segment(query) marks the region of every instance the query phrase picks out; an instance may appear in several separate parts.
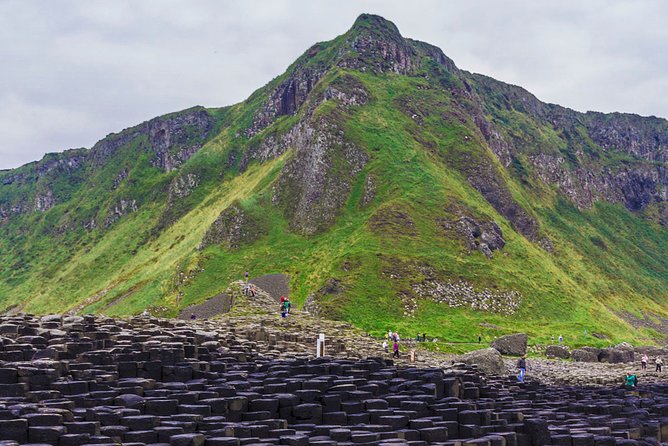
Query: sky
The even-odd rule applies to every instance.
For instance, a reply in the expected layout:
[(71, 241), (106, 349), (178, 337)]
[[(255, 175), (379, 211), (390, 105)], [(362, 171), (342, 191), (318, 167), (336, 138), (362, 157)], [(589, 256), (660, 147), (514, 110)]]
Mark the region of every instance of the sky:
[(365, 12), (381, 15), (396, 24), (403, 36), (425, 41), (440, 47), (461, 68), (524, 87), (545, 102), (557, 103), (577, 110), (616, 111), (668, 117), (668, 1), (658, 0), (397, 0), (76, 0), (0, 0), (0, 169), (12, 168), (41, 158), (45, 153), (90, 146), (107, 135), (166, 113), (198, 105), (218, 107), (239, 102), (281, 73), (314, 42), (329, 40), (349, 29), (358, 15)]

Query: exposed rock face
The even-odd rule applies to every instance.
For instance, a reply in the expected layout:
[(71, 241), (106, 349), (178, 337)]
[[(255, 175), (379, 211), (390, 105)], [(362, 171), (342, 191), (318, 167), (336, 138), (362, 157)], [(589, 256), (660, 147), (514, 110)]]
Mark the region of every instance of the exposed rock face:
[(527, 348), (528, 336), (522, 333), (518, 333), (500, 337), (491, 343), (491, 347), (497, 350), (502, 354), (520, 356), (526, 354)]
[(604, 149), (622, 151), (650, 161), (668, 162), (668, 122), (664, 119), (653, 117), (643, 117), (632, 114), (615, 113), (607, 114), (595, 112), (588, 112), (585, 116), (585, 121), (591, 138)]
[(91, 150), (90, 156), (96, 166), (102, 165), (122, 147), (134, 140), (139, 140), (144, 136), (149, 150), (153, 152), (155, 157), (152, 161), (153, 165), (169, 172), (179, 167), (201, 148), (203, 144), (211, 135), (215, 120), (203, 107), (195, 107), (190, 109), (153, 119), (149, 121), (116, 134), (112, 134), (97, 143)]
[(109, 212), (105, 221), (105, 226), (108, 227), (115, 223), (118, 220), (125, 215), (137, 211), (138, 209), (137, 203), (135, 199), (120, 199)]
[(255, 117), (252, 126), (246, 131), (246, 135), (251, 137), (258, 133), (268, 126), (278, 117), (296, 113), (305, 101), (315, 85), (324, 73), (324, 69), (316, 69), (305, 67), (298, 69), (287, 79), (280, 84), (270, 95), (268, 100), (261, 110)]
[(554, 184), (581, 209), (589, 208), (597, 201), (605, 201), (622, 204), (630, 210), (637, 211), (654, 202), (664, 202), (668, 200), (668, 168), (664, 165), (638, 164), (630, 167), (622, 166), (614, 169), (592, 165), (580, 168), (569, 168), (567, 161), (564, 157), (545, 154), (540, 154), (529, 157), (538, 177), (547, 183)]
[(188, 174), (176, 176), (170, 184), (169, 191), (169, 195), (170, 199), (180, 198), (184, 198), (190, 195), (194, 189), (198, 186), (199, 180), (196, 174), (188, 173)]
[[(562, 148), (557, 152), (542, 148), (540, 143), (534, 143), (525, 135), (513, 135), (508, 138), (508, 131), (485, 120), (475, 119), (492, 150), (504, 166), (508, 167), (513, 161), (521, 164), (521, 155), (527, 155), (535, 176), (548, 184), (555, 185), (580, 209), (590, 208), (596, 201), (605, 201), (622, 204), (630, 210), (638, 211), (653, 203), (665, 203), (668, 199), (668, 166), (668, 121), (659, 118), (617, 113), (607, 114), (592, 112), (582, 114), (557, 105), (544, 104), (523, 88), (505, 84), (484, 76), (470, 75), (471, 83), (475, 86), (471, 97), (493, 115), (512, 110), (528, 115), (540, 125), (550, 128), (562, 135)], [(600, 162), (604, 157), (616, 157), (615, 153), (629, 155), (636, 158), (625, 162)], [(591, 146), (592, 141), (602, 149)]]
[(199, 250), (203, 249), (212, 244), (221, 244), (229, 249), (237, 249), (243, 244), (250, 243), (256, 240), (261, 236), (266, 233), (267, 229), (262, 221), (245, 210), (238, 203), (234, 203), (230, 207), (226, 208), (212, 224), (207, 231), (200, 245)]
[(445, 228), (450, 228), (454, 226), (457, 232), (463, 239), (466, 244), (469, 253), (475, 250), (479, 250), (489, 258), (493, 258), (493, 251), (502, 249), (505, 245), (502, 231), (496, 222), (492, 221), (483, 222), (479, 222), (470, 217), (465, 216), (453, 223), (449, 222), (444, 223)]
[(504, 375), (506, 371), (505, 365), (502, 357), (498, 350), (494, 348), (485, 348), (487, 349), (475, 350), (457, 358), (457, 359), (462, 362), (469, 365), (477, 365), (478, 369), (479, 370), (487, 374), (494, 375)]
[(34, 201), (34, 210), (41, 212), (45, 212), (52, 208), (56, 204), (56, 200), (51, 190), (48, 189), (42, 193), (37, 194)]
[(301, 127), (295, 134), (295, 155), (285, 166), (274, 188), (273, 203), (283, 208), (291, 222), (291, 227), (298, 232), (308, 235), (322, 231), (333, 223), (336, 216), (348, 197), (355, 178), (369, 159), (365, 152), (343, 138), (339, 129), (333, 124), (322, 121), (315, 124)]
[(548, 358), (555, 358), (568, 359), (571, 355), (568, 348), (563, 346), (557, 345), (548, 345), (546, 349), (545, 353)]

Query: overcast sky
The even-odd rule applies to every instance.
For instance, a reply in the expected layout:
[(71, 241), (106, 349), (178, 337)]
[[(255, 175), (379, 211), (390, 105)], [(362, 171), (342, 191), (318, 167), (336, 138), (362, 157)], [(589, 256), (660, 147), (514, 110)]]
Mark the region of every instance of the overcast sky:
[(215, 107), (237, 103), (281, 72), (313, 43), (330, 39), (345, 32), (361, 12), (376, 13), (394, 22), (403, 35), (437, 45), (461, 68), (524, 87), (544, 101), (556, 103), (579, 110), (620, 111), (668, 117), (668, 0), (514, 0), (432, 0), (278, 0), (256, 1), (188, 0), (0, 0), (0, 169), (13, 167), (41, 158), (44, 153), (91, 146), (106, 135), (165, 113), (197, 105)]

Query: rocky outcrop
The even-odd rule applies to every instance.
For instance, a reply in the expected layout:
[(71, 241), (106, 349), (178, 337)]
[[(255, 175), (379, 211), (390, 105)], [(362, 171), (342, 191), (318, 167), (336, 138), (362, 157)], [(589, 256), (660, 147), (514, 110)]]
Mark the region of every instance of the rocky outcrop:
[(256, 115), (251, 126), (246, 131), (246, 136), (251, 137), (257, 134), (271, 124), (276, 118), (286, 115), (291, 115), (297, 112), (305, 101), (310, 93), (325, 71), (324, 67), (312, 67), (302, 66), (297, 68), (287, 79), (282, 82), (271, 92), (267, 101), (262, 108)]
[(121, 199), (108, 211), (107, 216), (105, 220), (105, 227), (108, 227), (112, 225), (123, 216), (138, 210), (136, 199), (129, 198), (131, 199)]
[(602, 349), (598, 356), (599, 362), (616, 363), (626, 363), (634, 361), (634, 353), (633, 349), (617, 348), (605, 348), (607, 349)]
[(576, 349), (571, 352), (571, 357), (573, 361), (580, 362), (598, 362), (598, 354), (584, 349)]
[(216, 120), (203, 107), (194, 107), (190, 109), (156, 118), (116, 134), (111, 134), (94, 145), (90, 153), (90, 158), (94, 166), (101, 166), (109, 159), (122, 147), (135, 141), (138, 146), (153, 153), (152, 164), (165, 171), (171, 171), (177, 169), (202, 147), (203, 143), (211, 137)]
[(457, 360), (469, 365), (476, 365), (479, 370), (487, 374), (494, 375), (504, 375), (506, 372), (506, 368), (502, 357), (498, 350), (494, 348), (485, 348), (487, 349), (476, 350), (468, 353), (457, 358)]
[(668, 121), (655, 117), (643, 117), (634, 114), (616, 113), (607, 114), (595, 112), (587, 112), (582, 118), (590, 136), (595, 143), (607, 150), (618, 151), (651, 161), (656, 161), (664, 163), (668, 163)]
[(555, 358), (566, 359), (570, 358), (571, 354), (568, 348), (564, 346), (556, 345), (548, 345), (545, 351), (545, 355), (549, 358)]
[(622, 204), (630, 210), (637, 211), (654, 202), (663, 202), (668, 201), (668, 169), (665, 165), (636, 163), (630, 166), (606, 167), (591, 164), (585, 167), (577, 168), (570, 167), (565, 157), (546, 154), (538, 154), (529, 158), (537, 176), (546, 183), (557, 185), (562, 192), (581, 209), (589, 208), (597, 201), (605, 201)]
[(522, 333), (518, 333), (500, 337), (491, 343), (491, 347), (497, 350), (504, 355), (509, 355), (520, 356), (526, 354), (527, 348), (528, 336)]
[(493, 258), (493, 251), (502, 249), (505, 245), (505, 240), (501, 229), (495, 221), (484, 221), (480, 222), (471, 217), (464, 216), (453, 222), (449, 221), (444, 221), (441, 223), (445, 229), (454, 229), (460, 238), (464, 241), (469, 253), (475, 250), (479, 251), (489, 258)]
[(251, 243), (267, 233), (267, 228), (264, 221), (242, 208), (240, 204), (237, 202), (225, 209), (211, 225), (205, 234), (199, 247), (200, 251), (210, 245), (216, 244), (221, 245), (228, 249), (238, 249), (241, 245)]
[(291, 224), (291, 229), (306, 235), (311, 235), (323, 230), (332, 224), (348, 197), (355, 179), (368, 160), (367, 154), (352, 143), (344, 139), (342, 133), (335, 124), (323, 120), (316, 123), (302, 124), (295, 131), (295, 154), (285, 166), (274, 187), (272, 202), (283, 209)]
[(45, 191), (39, 193), (35, 196), (33, 209), (36, 211), (41, 212), (45, 212), (52, 208), (56, 203), (56, 199), (50, 189), (46, 189)]

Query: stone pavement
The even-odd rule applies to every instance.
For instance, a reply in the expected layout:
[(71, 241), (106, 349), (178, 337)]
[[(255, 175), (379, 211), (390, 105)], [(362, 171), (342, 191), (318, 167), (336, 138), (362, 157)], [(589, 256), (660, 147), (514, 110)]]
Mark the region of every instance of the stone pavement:
[(641, 445), (668, 442), (668, 386), (664, 384), (641, 385), (637, 392), (611, 387), (549, 387), (536, 383), (517, 384), (512, 377), (485, 377), (469, 366), (404, 368), (384, 358), (349, 358), (345, 341), (334, 343), (329, 351), (334, 356), (317, 359), (288, 345), (307, 345), (310, 335), (298, 332), (298, 342), (289, 341), (289, 329), (281, 339), (267, 327), (209, 321), (183, 321), (152, 318), (119, 319), (52, 315), (47, 317), (17, 316), (0, 318), (0, 444), (46, 444), (58, 446), (129, 444), (134, 445), (214, 446), (223, 445), (421, 445), (432, 444), (501, 446), (578, 445)]

